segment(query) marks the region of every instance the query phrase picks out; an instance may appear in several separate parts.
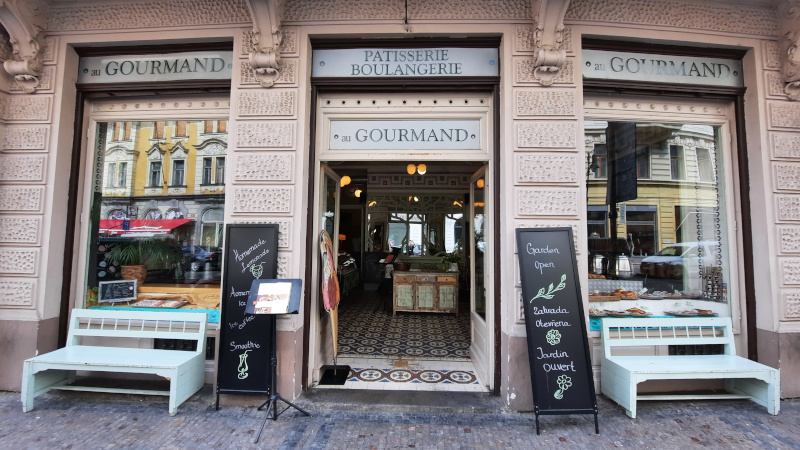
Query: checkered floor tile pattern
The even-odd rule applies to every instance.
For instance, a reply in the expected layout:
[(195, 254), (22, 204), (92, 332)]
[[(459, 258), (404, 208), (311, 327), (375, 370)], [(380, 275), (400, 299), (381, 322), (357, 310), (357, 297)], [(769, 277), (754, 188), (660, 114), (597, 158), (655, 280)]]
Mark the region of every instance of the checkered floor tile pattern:
[(317, 388), (326, 389), (381, 390), (472, 392), (487, 392), (488, 390), (479, 379), (471, 361), (457, 360), (435, 360), (427, 359), (417, 360), (389, 359), (384, 357), (376, 358), (352, 357), (339, 357), (337, 363), (341, 365), (349, 365), (351, 370), (344, 385), (318, 385)]
[(339, 323), (338, 356), (399, 357), (419, 359), (423, 358), (469, 360), (470, 332), (469, 315), (465, 308), (457, 318), (452, 314), (420, 313), (398, 313), (394, 316), (384, 307), (385, 303), (376, 292), (365, 292), (361, 291), (344, 299), (340, 302)]

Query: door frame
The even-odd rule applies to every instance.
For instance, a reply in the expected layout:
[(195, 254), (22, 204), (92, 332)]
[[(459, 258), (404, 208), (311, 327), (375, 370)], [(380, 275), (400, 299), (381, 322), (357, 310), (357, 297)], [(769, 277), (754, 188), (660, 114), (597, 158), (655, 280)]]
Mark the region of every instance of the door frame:
[[(492, 97), (493, 104), (489, 114), (492, 118), (489, 163), (492, 179), (496, 180), (500, 178), (500, 77), (464, 77), (456, 80), (439, 78), (394, 80), (366, 79), (359, 80), (330, 78), (312, 78), (310, 99), (308, 173), (315, 174), (319, 167), (317, 143), (316, 137), (319, 129), (317, 109), (320, 96), (325, 94), (366, 92), (397, 93), (428, 93), (437, 91), (462, 92), (470, 93), (483, 92)], [(314, 229), (310, 226), (307, 231), (305, 259), (304, 285), (303, 346), (301, 385), (303, 390), (309, 389), (309, 363), (311, 345), (310, 341), (311, 333), (310, 327), (313, 289), (313, 259), (316, 255), (315, 248)], [(501, 369), (501, 294), (500, 283), (493, 283), (492, 292), (486, 299), (493, 301), (493, 333), (494, 345), (492, 370), (494, 374), (492, 394), (500, 395)], [(490, 262), (494, 268), (493, 275), (495, 280), (500, 280), (500, 189), (494, 189), (491, 200), (493, 204), (491, 211), (493, 216), (491, 226), (496, 231), (492, 235), (492, 244), (496, 250)], [(306, 223), (313, 224), (316, 211), (316, 199), (319, 194), (315, 176), (308, 176), (307, 216)]]

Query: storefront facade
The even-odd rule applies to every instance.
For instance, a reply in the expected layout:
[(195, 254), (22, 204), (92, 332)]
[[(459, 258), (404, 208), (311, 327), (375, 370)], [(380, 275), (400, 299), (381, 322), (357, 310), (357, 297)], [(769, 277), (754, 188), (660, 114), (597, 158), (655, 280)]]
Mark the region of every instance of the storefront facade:
[[(176, 0), (119, 3), (9, 2), (0, 8), (0, 20), (10, 36), (2, 88), (3, 145), (0, 160), (0, 357), (5, 363), (0, 389), (20, 389), (22, 360), (61, 346), (67, 312), (86, 306), (94, 276), (111, 276), (95, 258), (96, 233), (112, 236), (124, 220), (163, 220), (161, 233), (176, 236), (191, 259), (180, 271), (214, 271), (213, 250), (221, 248), (222, 225), (237, 223), (279, 224), (278, 278), (303, 278), (305, 297), (301, 314), (278, 319), (279, 392), (293, 398), (319, 381), (319, 366), (327, 361), (327, 323), (319, 316), (318, 211), (324, 211), (324, 166), (337, 162), (473, 163), (484, 193), (485, 257), (481, 263), (483, 303), (473, 303), (472, 351), (481, 366), (484, 384), (515, 410), (531, 410), (532, 403), (514, 230), (521, 227), (572, 227), (586, 310), (615, 308), (612, 301), (660, 314), (676, 309), (703, 308), (733, 319), (738, 353), (790, 373), (800, 368), (800, 187), (795, 180), (800, 167), (800, 16), (794, 1), (692, 2), (577, 1), (425, 2), (233, 1)], [(386, 145), (377, 151), (336, 144), (332, 122), (375, 120), (446, 121), (453, 127), (474, 120), (477, 140), (471, 147), (443, 145), (438, 149)], [(208, 69), (216, 69), (210, 51), (230, 54), (229, 74), (216, 78), (196, 74), (207, 68), (128, 63), (139, 56), (176, 54), (208, 59)], [(334, 77), (314, 66), (319, 49), (354, 49), (365, 61), (347, 61), (350, 73)], [(491, 72), (470, 72), (452, 50), (493, 51)], [(98, 83), (82, 64), (94, 56), (117, 60)], [(666, 264), (664, 249), (699, 252), (691, 263)], [(607, 183), (625, 170), (633, 171), (637, 195), (631, 197), (623, 183)], [(615, 147), (635, 135), (635, 151), (613, 164)], [(800, 383), (784, 376), (782, 397), (800, 396)], [(595, 378), (599, 382), (599, 333), (591, 330)], [(632, 301), (599, 294), (619, 290), (644, 295)], [(365, 132), (354, 139), (387, 141), (388, 135)], [(398, 52), (425, 65), (395, 65)], [(105, 200), (93, 227), (96, 192)], [(639, 78), (614, 79), (621, 72), (640, 73)], [(209, 358), (207, 383), (214, 379), (214, 360)], [(125, 79), (138, 71), (144, 79)], [(603, 296), (602, 306), (588, 294)], [(213, 299), (201, 309), (216, 309)]]

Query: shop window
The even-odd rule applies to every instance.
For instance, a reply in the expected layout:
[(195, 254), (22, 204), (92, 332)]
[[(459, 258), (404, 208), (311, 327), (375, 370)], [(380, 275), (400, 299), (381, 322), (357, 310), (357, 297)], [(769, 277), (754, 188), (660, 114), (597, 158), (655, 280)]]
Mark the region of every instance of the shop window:
[(685, 172), (684, 147), (677, 145), (669, 145), (670, 153), (670, 171), (672, 180), (685, 180), (686, 177)]
[(172, 186), (185, 186), (185, 160), (173, 160), (172, 163)]
[[(188, 182), (202, 178), (199, 152), (213, 152), (211, 171), (212, 182), (218, 167), (224, 169), (225, 147), (216, 148), (202, 147), (201, 133), (205, 126), (205, 120), (182, 120), (169, 123), (170, 134), (175, 123), (175, 134), (184, 134), (186, 138), (177, 143), (171, 138), (154, 142), (153, 138), (164, 139), (165, 121), (98, 123), (97, 136), (119, 135), (129, 129), (131, 140), (124, 144), (109, 141), (94, 158), (96, 178), (86, 184), (95, 196), (90, 204), (98, 206), (101, 210), (91, 224), (90, 238), (95, 251), (91, 252), (85, 267), (87, 271), (87, 305), (92, 306), (92, 295), (99, 287), (99, 283), (131, 277), (128, 266), (145, 265), (145, 271), (139, 271), (139, 301), (150, 299), (152, 304), (167, 294), (189, 303), (184, 306), (199, 309), (216, 309), (219, 297), (220, 268), (224, 222), (225, 193), (195, 190)], [(143, 211), (142, 217), (128, 220), (127, 211)], [(179, 196), (161, 187), (167, 185), (181, 187)], [(124, 197), (106, 187), (128, 187)], [(225, 141), (226, 137), (216, 135), (215, 139)], [(101, 192), (96, 192), (94, 186), (102, 186)], [(140, 166), (143, 174), (134, 173)]]
[[(606, 293), (609, 299), (618, 288), (639, 302), (636, 306), (654, 314), (696, 308), (710, 309), (723, 315), (729, 314), (729, 307), (714, 307), (718, 303), (727, 303), (730, 273), (726, 200), (723, 165), (719, 155), (722, 126), (685, 123), (671, 123), (586, 120), (585, 142), (603, 142), (587, 148), (587, 236), (589, 240), (589, 294)], [(590, 160), (599, 154), (605, 160), (593, 168)], [(602, 165), (607, 166), (607, 179), (600, 178)], [(613, 305), (595, 305), (613, 310)], [(670, 298), (669, 306), (662, 301)]]

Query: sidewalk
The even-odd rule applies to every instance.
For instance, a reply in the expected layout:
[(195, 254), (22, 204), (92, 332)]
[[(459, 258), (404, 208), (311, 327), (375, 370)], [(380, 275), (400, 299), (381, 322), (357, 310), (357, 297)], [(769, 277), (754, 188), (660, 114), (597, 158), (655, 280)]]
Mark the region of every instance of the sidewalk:
[(36, 399), (35, 410), (23, 414), (18, 392), (0, 392), (0, 449), (107, 448), (174, 449), (217, 448), (245, 449), (252, 448), (308, 449), (459, 448), (466, 449), (556, 447), (563, 448), (633, 448), (638, 449), (721, 448), (800, 448), (800, 400), (782, 401), (779, 416), (770, 416), (764, 408), (748, 401), (640, 402), (637, 420), (628, 418), (622, 408), (602, 396), (598, 398), (600, 413), (600, 435), (594, 433), (593, 416), (541, 416), (542, 435), (536, 436), (534, 414), (507, 412), (500, 398), (481, 394), (455, 394), (414, 396), (410, 393), (359, 393), (343, 398), (341, 393), (313, 391), (300, 398), (297, 403), (311, 412), (311, 418), (291, 409), (274, 421), (268, 421), (257, 445), (253, 441), (266, 415), (254, 407), (226, 406), (215, 412), (210, 386), (206, 386), (201, 392), (180, 406), (175, 417), (168, 416), (166, 398), (52, 391)]

